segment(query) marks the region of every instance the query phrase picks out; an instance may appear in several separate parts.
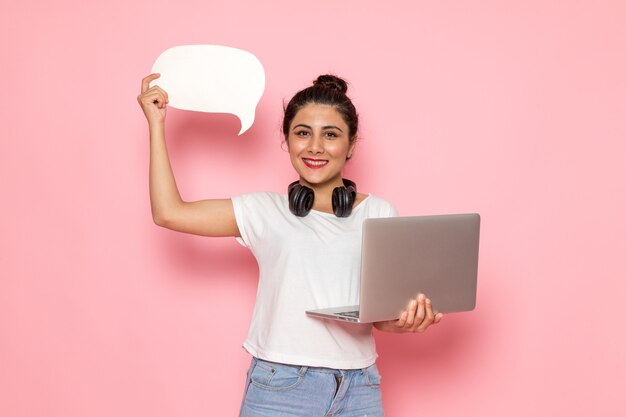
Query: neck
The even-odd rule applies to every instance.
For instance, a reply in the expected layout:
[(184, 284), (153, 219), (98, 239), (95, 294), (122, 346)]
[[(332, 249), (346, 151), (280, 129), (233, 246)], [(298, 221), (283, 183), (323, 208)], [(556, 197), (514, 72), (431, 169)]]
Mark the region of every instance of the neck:
[(300, 183), (312, 189), (315, 193), (315, 197), (313, 206), (313, 210), (330, 213), (333, 213), (332, 202), (332, 196), (333, 190), (337, 187), (345, 186), (342, 179), (343, 178), (339, 177), (335, 180), (320, 184), (310, 184), (301, 178)]

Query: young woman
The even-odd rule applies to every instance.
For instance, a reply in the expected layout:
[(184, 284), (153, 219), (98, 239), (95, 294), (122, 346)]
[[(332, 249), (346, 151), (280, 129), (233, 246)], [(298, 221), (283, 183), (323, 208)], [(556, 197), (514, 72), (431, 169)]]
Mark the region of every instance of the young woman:
[[(208, 236), (233, 236), (252, 250), (259, 264), (259, 287), (252, 321), (244, 347), (252, 356), (240, 416), (383, 416), (372, 325), (347, 323), (307, 317), (305, 310), (358, 303), (361, 228), (364, 218), (396, 216), (396, 211), (391, 204), (381, 198), (356, 192), (356, 184), (341, 177), (347, 160), (351, 158), (357, 142), (358, 116), (353, 104), (346, 95), (347, 83), (336, 76), (322, 75), (309, 87), (298, 92), (284, 110), (283, 131), (291, 161), (299, 179), (288, 186), (288, 195), (266, 192), (253, 193), (226, 199), (185, 202), (180, 197), (169, 162), (164, 135), (164, 127), (168, 94), (157, 86), (148, 85), (160, 75), (152, 74), (142, 80), (142, 89), (138, 99), (148, 121), (150, 134), (150, 194), (153, 219), (158, 225), (182, 232)], [(433, 311), (431, 303), (423, 294), (419, 294), (397, 320), (372, 324), (379, 330), (393, 332), (421, 332), (440, 320), (442, 315)]]

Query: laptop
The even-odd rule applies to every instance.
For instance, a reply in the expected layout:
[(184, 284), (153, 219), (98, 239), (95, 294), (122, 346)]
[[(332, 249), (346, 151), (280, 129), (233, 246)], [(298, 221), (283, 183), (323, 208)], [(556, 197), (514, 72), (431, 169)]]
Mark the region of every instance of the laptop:
[(418, 293), (423, 293), (432, 300), (433, 310), (444, 313), (460, 312), (474, 310), (476, 301), (480, 217), (477, 213), (463, 214), (379, 218), (366, 219), (363, 224), (359, 306), (341, 306), (305, 311), (308, 316), (363, 323), (398, 319), (401, 313)]

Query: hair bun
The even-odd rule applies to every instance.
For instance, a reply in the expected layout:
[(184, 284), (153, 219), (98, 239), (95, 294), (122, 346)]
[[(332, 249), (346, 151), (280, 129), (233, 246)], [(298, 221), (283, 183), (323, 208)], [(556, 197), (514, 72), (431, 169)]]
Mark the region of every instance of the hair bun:
[(327, 74), (325, 75), (320, 75), (313, 83), (314, 86), (319, 86), (339, 91), (345, 95), (347, 91), (347, 83), (342, 79), (334, 75)]

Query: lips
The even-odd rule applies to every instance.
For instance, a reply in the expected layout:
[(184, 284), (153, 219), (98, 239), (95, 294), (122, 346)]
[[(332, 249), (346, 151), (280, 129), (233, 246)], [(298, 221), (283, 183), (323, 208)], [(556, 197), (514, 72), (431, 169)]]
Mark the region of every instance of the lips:
[(302, 160), (304, 164), (308, 167), (312, 169), (318, 169), (323, 167), (328, 164), (328, 160), (316, 159), (307, 158), (303, 158)]

